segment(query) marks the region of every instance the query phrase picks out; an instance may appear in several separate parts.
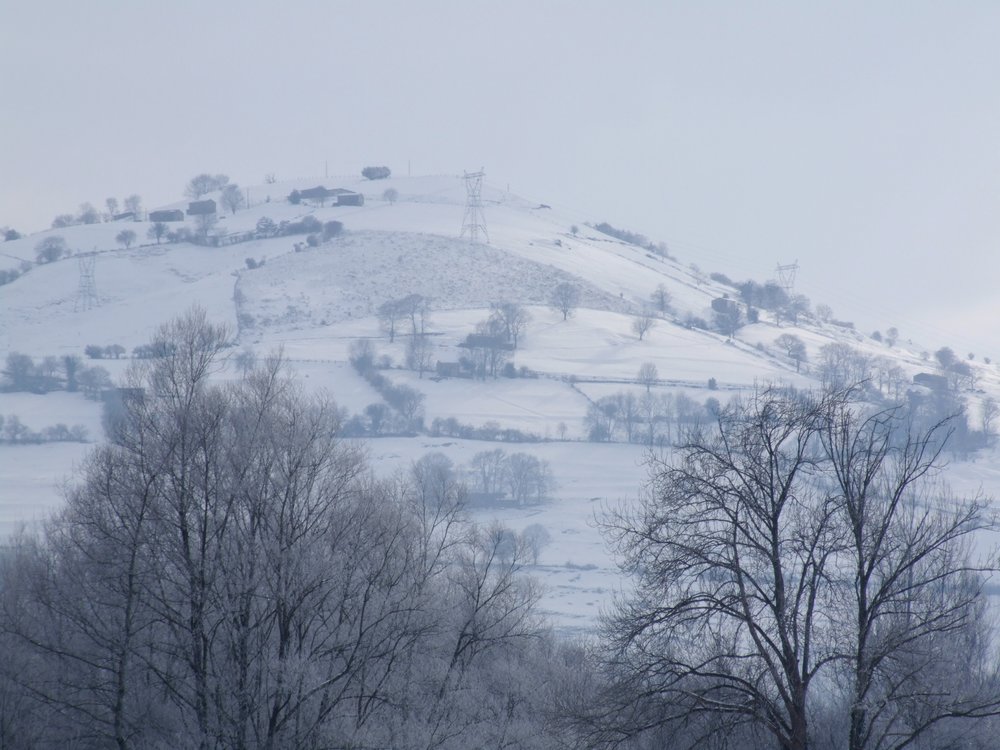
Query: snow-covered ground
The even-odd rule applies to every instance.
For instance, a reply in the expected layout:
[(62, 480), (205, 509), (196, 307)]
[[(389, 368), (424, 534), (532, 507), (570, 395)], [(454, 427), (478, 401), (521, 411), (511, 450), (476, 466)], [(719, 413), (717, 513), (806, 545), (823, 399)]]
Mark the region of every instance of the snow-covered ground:
[[(573, 215), (489, 187), (482, 192), (490, 245), (459, 239), (466, 193), (460, 177), (441, 176), (367, 181), (352, 177), (293, 181), (250, 188), (251, 207), (219, 220), (220, 231), (250, 231), (261, 217), (292, 221), (307, 215), (344, 222), (345, 234), (316, 248), (301, 247), (304, 237), (282, 237), (213, 248), (182, 244), (149, 244), (147, 222), (118, 222), (53, 230), (3, 244), (0, 270), (34, 260), (36, 244), (45, 236), (63, 236), (74, 255), (45, 265), (35, 265), (14, 282), (0, 286), (0, 359), (15, 351), (35, 357), (83, 355), (85, 345), (119, 344), (129, 350), (150, 340), (156, 326), (197, 304), (233, 331), (235, 348), (264, 356), (279, 351), (307, 390), (327, 392), (347, 413), (356, 414), (382, 397), (347, 364), (352, 341), (365, 337), (394, 365), (383, 374), (424, 394), (425, 422), (450, 417), (475, 427), (491, 422), (538, 435), (544, 443), (503, 444), (423, 437), (371, 439), (367, 447), (376, 472), (403, 470), (427, 451), (441, 451), (461, 467), (480, 450), (528, 451), (549, 462), (558, 485), (551, 502), (536, 507), (476, 511), (484, 521), (493, 515), (515, 529), (540, 522), (553, 537), (533, 571), (548, 589), (542, 605), (562, 628), (587, 628), (621, 582), (593, 522), (604, 503), (634, 500), (645, 478), (641, 446), (586, 443), (584, 419), (589, 403), (623, 390), (641, 393), (636, 373), (645, 362), (657, 367), (656, 393), (686, 396), (700, 404), (713, 397), (722, 402), (757, 383), (777, 380), (808, 387), (821, 346), (837, 342), (886, 359), (909, 376), (934, 369), (920, 344), (903, 340), (890, 347), (858, 332), (804, 318), (798, 326), (762, 315), (760, 323), (744, 326), (734, 338), (682, 325), (689, 315), (711, 320), (711, 300), (737, 291), (713, 281), (688, 265), (699, 258), (670, 259), (600, 233), (585, 224), (603, 219)], [(455, 363), (465, 351), (457, 345), (488, 316), (491, 302), (512, 301), (524, 305), (532, 317), (511, 360), (538, 377), (490, 380), (440, 379), (404, 370), (406, 335), (390, 344), (375, 317), (379, 304), (414, 292), (431, 299), (430, 331), (436, 360)], [(0, 446), (0, 534), (39, 518), (60, 504), (61, 488), (89, 449), (84, 443)], [(101, 439), (100, 406), (78, 395), (56, 392), (44, 396), (0, 392), (0, 415), (15, 414), (34, 431), (58, 423), (85, 425), (91, 440)], [(293, 206), (283, 199), (289, 191), (321, 184), (361, 191), (367, 199), (363, 207)], [(995, 453), (948, 469), (956, 487), (993, 493), (1000, 483)], [(639, 340), (631, 324), (660, 284), (670, 293), (672, 311)], [(985, 395), (1000, 395), (1000, 372), (996, 365), (973, 360), (977, 392), (968, 395), (971, 419)], [(567, 319), (546, 304), (552, 287), (566, 280), (581, 288), (581, 306)], [(80, 252), (95, 253), (96, 306), (82, 304)], [(773, 342), (786, 332), (802, 339), (808, 354), (800, 372)], [(124, 250), (113, 239), (124, 227), (135, 230), (140, 246)], [(127, 359), (92, 361), (120, 380), (128, 363)], [(394, 204), (381, 199), (390, 186), (400, 193)], [(250, 271), (246, 258), (266, 263)]]

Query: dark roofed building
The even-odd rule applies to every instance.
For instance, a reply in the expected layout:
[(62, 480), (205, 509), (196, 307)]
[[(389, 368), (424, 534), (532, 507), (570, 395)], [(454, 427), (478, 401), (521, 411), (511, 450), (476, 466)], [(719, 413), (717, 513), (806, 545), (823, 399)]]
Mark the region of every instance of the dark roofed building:
[(336, 188), (328, 192), (336, 198), (336, 205), (341, 206), (364, 206), (364, 198), (363, 194), (345, 189), (341, 188)]
[(179, 209), (174, 209), (172, 210), (158, 210), (150, 212), (148, 216), (149, 221), (154, 222), (163, 222), (184, 221), (184, 212)]
[(187, 214), (192, 216), (216, 214), (217, 210), (215, 201), (210, 199), (204, 200), (191, 202), (187, 210)]
[(457, 346), (471, 349), (478, 348), (513, 351), (514, 347), (512, 343), (508, 341), (502, 336), (483, 334), (468, 334), (465, 340)]

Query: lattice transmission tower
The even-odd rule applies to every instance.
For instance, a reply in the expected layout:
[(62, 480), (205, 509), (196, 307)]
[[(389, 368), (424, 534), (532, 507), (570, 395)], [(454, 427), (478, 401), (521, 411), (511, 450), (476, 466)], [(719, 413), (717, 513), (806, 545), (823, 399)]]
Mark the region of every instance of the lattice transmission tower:
[(791, 264), (778, 264), (776, 268), (778, 276), (778, 283), (790, 297), (793, 293), (796, 275), (799, 266), (797, 260)]
[(74, 307), (75, 311), (86, 310), (99, 306), (99, 300), (96, 288), (95, 271), (96, 255), (78, 257), (79, 275), (79, 281), (78, 292)]
[(485, 243), (489, 245), (489, 238), (482, 209), (481, 191), (483, 178), (485, 174), (481, 167), (479, 172), (471, 173), (465, 172), (464, 176), (467, 195), (467, 199), (460, 238), (467, 238), (474, 242), (479, 241), (480, 232), (485, 239)]

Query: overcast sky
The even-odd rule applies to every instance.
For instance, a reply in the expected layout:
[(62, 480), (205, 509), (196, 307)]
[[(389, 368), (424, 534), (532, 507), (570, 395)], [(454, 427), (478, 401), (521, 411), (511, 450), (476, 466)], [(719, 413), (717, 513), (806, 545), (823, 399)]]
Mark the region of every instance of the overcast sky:
[(244, 185), (261, 183), (266, 172), (288, 177), (356, 173), (366, 164), (387, 164), (397, 173), (440, 174), (484, 167), (490, 183), (664, 240), (681, 260), (740, 279), (773, 277), (776, 264), (799, 261), (798, 290), (868, 331), (893, 325), (932, 348), (943, 345), (999, 359), (1000, 269), (1000, 2), (603, 2), (370, 0), (298, 2), (133, 2), (6, 0), (0, 12), (0, 223), (31, 232), (47, 227), (53, 216), (137, 191), (148, 207), (180, 199), (184, 183), (197, 171), (222, 172)]

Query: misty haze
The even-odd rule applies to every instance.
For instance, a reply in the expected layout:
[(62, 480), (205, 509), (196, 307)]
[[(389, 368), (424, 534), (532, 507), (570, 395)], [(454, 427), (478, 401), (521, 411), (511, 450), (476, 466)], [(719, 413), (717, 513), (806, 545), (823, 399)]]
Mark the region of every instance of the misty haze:
[(1000, 101), (994, 95), (1000, 6), (615, 3), (299, 2), (287, 5), (56, 3), (0, 10), (0, 86), (5, 104), (0, 171), (0, 748), (539, 748), (862, 750), (991, 750), (1000, 727), (1000, 634), (996, 627), (1000, 539), (994, 498), (1000, 481), (1000, 349), (996, 349)]

